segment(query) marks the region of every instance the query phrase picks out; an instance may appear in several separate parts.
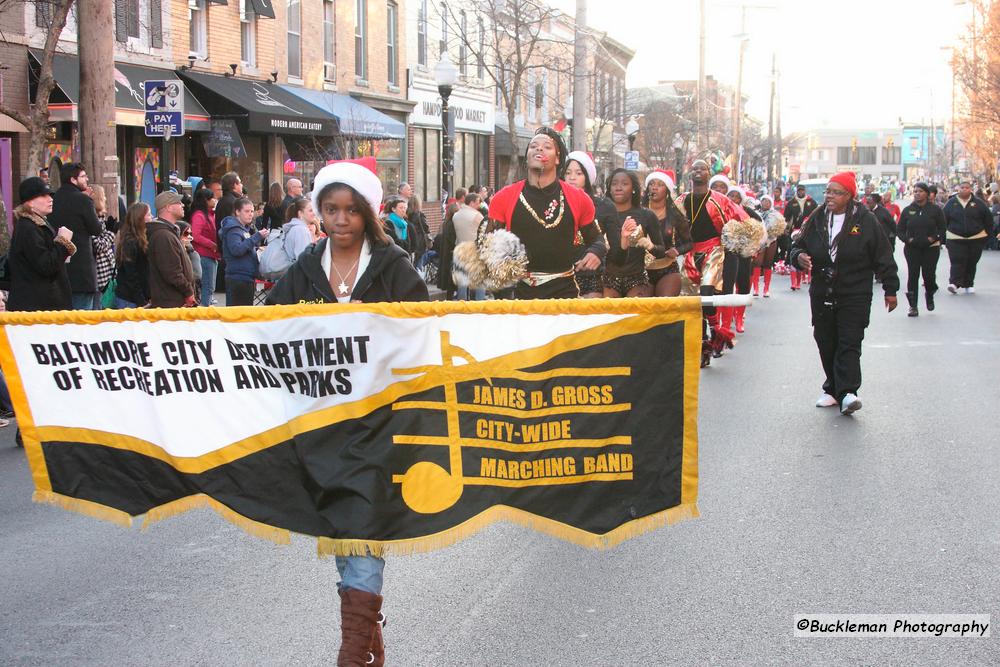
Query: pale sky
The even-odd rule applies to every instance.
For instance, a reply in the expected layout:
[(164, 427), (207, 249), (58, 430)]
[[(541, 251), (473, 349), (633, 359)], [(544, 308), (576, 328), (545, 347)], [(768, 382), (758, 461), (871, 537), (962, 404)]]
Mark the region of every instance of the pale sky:
[[(767, 121), (772, 53), (777, 53), (780, 82), (783, 133), (823, 128), (886, 128), (898, 126), (899, 117), (910, 123), (950, 120), (951, 84), (950, 54), (939, 47), (953, 45), (971, 18), (970, 4), (956, 5), (954, 0), (748, 0), (748, 6), (769, 6), (777, 9), (747, 9), (746, 31), (750, 36), (745, 59), (743, 89), (750, 97), (748, 113)], [(588, 0), (588, 23), (637, 51), (626, 76), (628, 87), (651, 85), (664, 80), (698, 78), (698, 0)], [(737, 78), (741, 4), (738, 0), (706, 0), (706, 73), (734, 86)], [(554, 5), (575, 14), (575, 0), (554, 0)]]

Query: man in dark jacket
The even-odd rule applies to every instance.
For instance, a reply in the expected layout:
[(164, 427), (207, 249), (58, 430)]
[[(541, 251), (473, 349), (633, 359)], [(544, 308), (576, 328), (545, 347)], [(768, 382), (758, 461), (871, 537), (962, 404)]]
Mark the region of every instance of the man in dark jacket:
[(865, 195), (865, 203), (876, 219), (885, 233), (893, 249), (897, 235), (896, 224), (891, 212), (882, 204), (882, 196), (878, 193), (873, 192)]
[(222, 197), (218, 200), (215, 211), (215, 219), (218, 223), (221, 231), (221, 221), (228, 217), (233, 215), (236, 200), (243, 196), (243, 186), (239, 174), (235, 172), (228, 172), (221, 178)]
[(960, 183), (958, 194), (950, 198), (944, 206), (944, 213), (947, 229), (946, 245), (951, 263), (948, 291), (955, 295), (961, 287), (968, 294), (975, 293), (974, 284), (976, 269), (988, 236), (992, 233), (993, 221), (989, 206), (985, 201), (972, 195), (972, 187), (970, 181), (964, 180)]
[(889, 243), (873, 214), (855, 201), (856, 183), (853, 173), (847, 172), (834, 175), (827, 186), (825, 203), (808, 218), (790, 252), (790, 261), (796, 266), (811, 273), (810, 297), (814, 335), (826, 377), (817, 407), (839, 406), (843, 415), (849, 415), (862, 407), (857, 395), (861, 382), (860, 360), (862, 340), (870, 319), (873, 277), (877, 275), (881, 280), (885, 296), (885, 305), (890, 312), (896, 308), (899, 279)]
[(182, 198), (179, 194), (167, 191), (156, 196), (154, 203), (158, 217), (147, 225), (150, 307), (178, 307), (195, 305), (193, 270), (188, 255), (181, 242), (177, 223), (184, 215)]
[(74, 310), (91, 310), (100, 309), (101, 296), (98, 290), (95, 258), (93, 252), (92, 239), (102, 233), (103, 227), (97, 216), (93, 202), (89, 194), (89, 179), (81, 163), (68, 163), (60, 170), (61, 186), (54, 194), (52, 212), (48, 218), (51, 225), (57, 229), (64, 226), (73, 232), (73, 241), (77, 249), (67, 267), (67, 273), (72, 291), (72, 306)]
[(927, 310), (934, 310), (934, 294), (937, 290), (936, 271), (941, 248), (945, 241), (945, 221), (943, 211), (929, 200), (929, 186), (925, 183), (921, 182), (914, 185), (912, 190), (914, 201), (901, 212), (898, 228), (898, 233), (904, 245), (904, 253), (908, 268), (907, 297), (909, 304), (908, 316), (913, 317), (918, 316), (918, 292), (920, 275), (923, 274)]
[(794, 230), (799, 229), (806, 220), (817, 208), (817, 204), (815, 200), (806, 194), (805, 186), (801, 184), (797, 186), (795, 196), (786, 205), (784, 216), (788, 225), (787, 229), (789, 234)]

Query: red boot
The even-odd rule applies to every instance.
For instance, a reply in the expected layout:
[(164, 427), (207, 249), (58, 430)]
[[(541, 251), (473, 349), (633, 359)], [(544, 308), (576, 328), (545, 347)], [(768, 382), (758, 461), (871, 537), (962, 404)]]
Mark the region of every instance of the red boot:
[(367, 667), (372, 665), (379, 667), (384, 666), (384, 647), (382, 637), (382, 627), (385, 617), (381, 614), (382, 596), (348, 588), (340, 590), (342, 638), (337, 660), (337, 667)]
[(745, 316), (746, 306), (734, 307), (735, 317), (735, 329), (737, 333), (744, 333)]
[(800, 273), (796, 270), (792, 270), (790, 274), (791, 286), (791, 290), (794, 291), (798, 290), (800, 287), (800, 282), (801, 278)]
[(764, 269), (763, 273), (764, 281), (764, 285), (763, 298), (769, 298), (769, 291), (772, 275), (772, 269)]
[(751, 281), (752, 283), (752, 293), (755, 297), (759, 295), (759, 283), (761, 275), (761, 268), (755, 267), (752, 271)]

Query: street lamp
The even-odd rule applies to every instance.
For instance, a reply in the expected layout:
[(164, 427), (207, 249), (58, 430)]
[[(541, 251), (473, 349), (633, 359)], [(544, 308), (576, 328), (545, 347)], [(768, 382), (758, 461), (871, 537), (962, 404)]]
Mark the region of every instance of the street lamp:
[(625, 125), (625, 131), (628, 137), (629, 149), (631, 153), (634, 149), (634, 144), (636, 137), (640, 130), (639, 123), (632, 117)]
[(451, 138), (449, 132), (449, 118), (448, 101), (458, 77), (458, 70), (450, 60), (447, 53), (443, 53), (435, 69), (435, 78), (442, 101), (441, 109), (442, 129), (442, 175), (441, 184), (443, 192), (442, 202), (446, 203), (449, 195), (452, 191), (453, 149)]

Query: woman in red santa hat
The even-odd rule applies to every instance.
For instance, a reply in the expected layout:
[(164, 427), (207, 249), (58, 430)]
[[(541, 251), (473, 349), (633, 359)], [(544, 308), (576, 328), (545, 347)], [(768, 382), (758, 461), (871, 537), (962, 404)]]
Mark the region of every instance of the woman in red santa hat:
[(659, 169), (650, 173), (645, 180), (645, 190), (643, 205), (655, 215), (660, 225), (665, 251), (665, 258), (656, 258), (645, 267), (656, 296), (679, 296), (681, 289), (681, 278), (678, 262), (678, 257), (690, 251), (693, 244), (691, 238), (690, 225), (674, 201), (675, 179), (673, 171)]
[[(429, 301), (427, 287), (410, 262), (409, 255), (385, 235), (377, 213), (383, 197), (382, 186), (375, 172), (376, 164), (372, 157), (360, 160), (335, 162), (322, 168), (316, 175), (312, 195), (313, 207), (320, 215), (326, 236), (303, 251), (268, 296), (267, 304)], [(337, 666), (384, 665), (382, 598), (384, 559), (371, 555), (361, 556), (336, 556), (336, 565), (341, 578), (338, 588), (341, 604), (342, 639), (337, 661)], [(357, 461), (358, 474), (369, 474), (362, 459)]]

